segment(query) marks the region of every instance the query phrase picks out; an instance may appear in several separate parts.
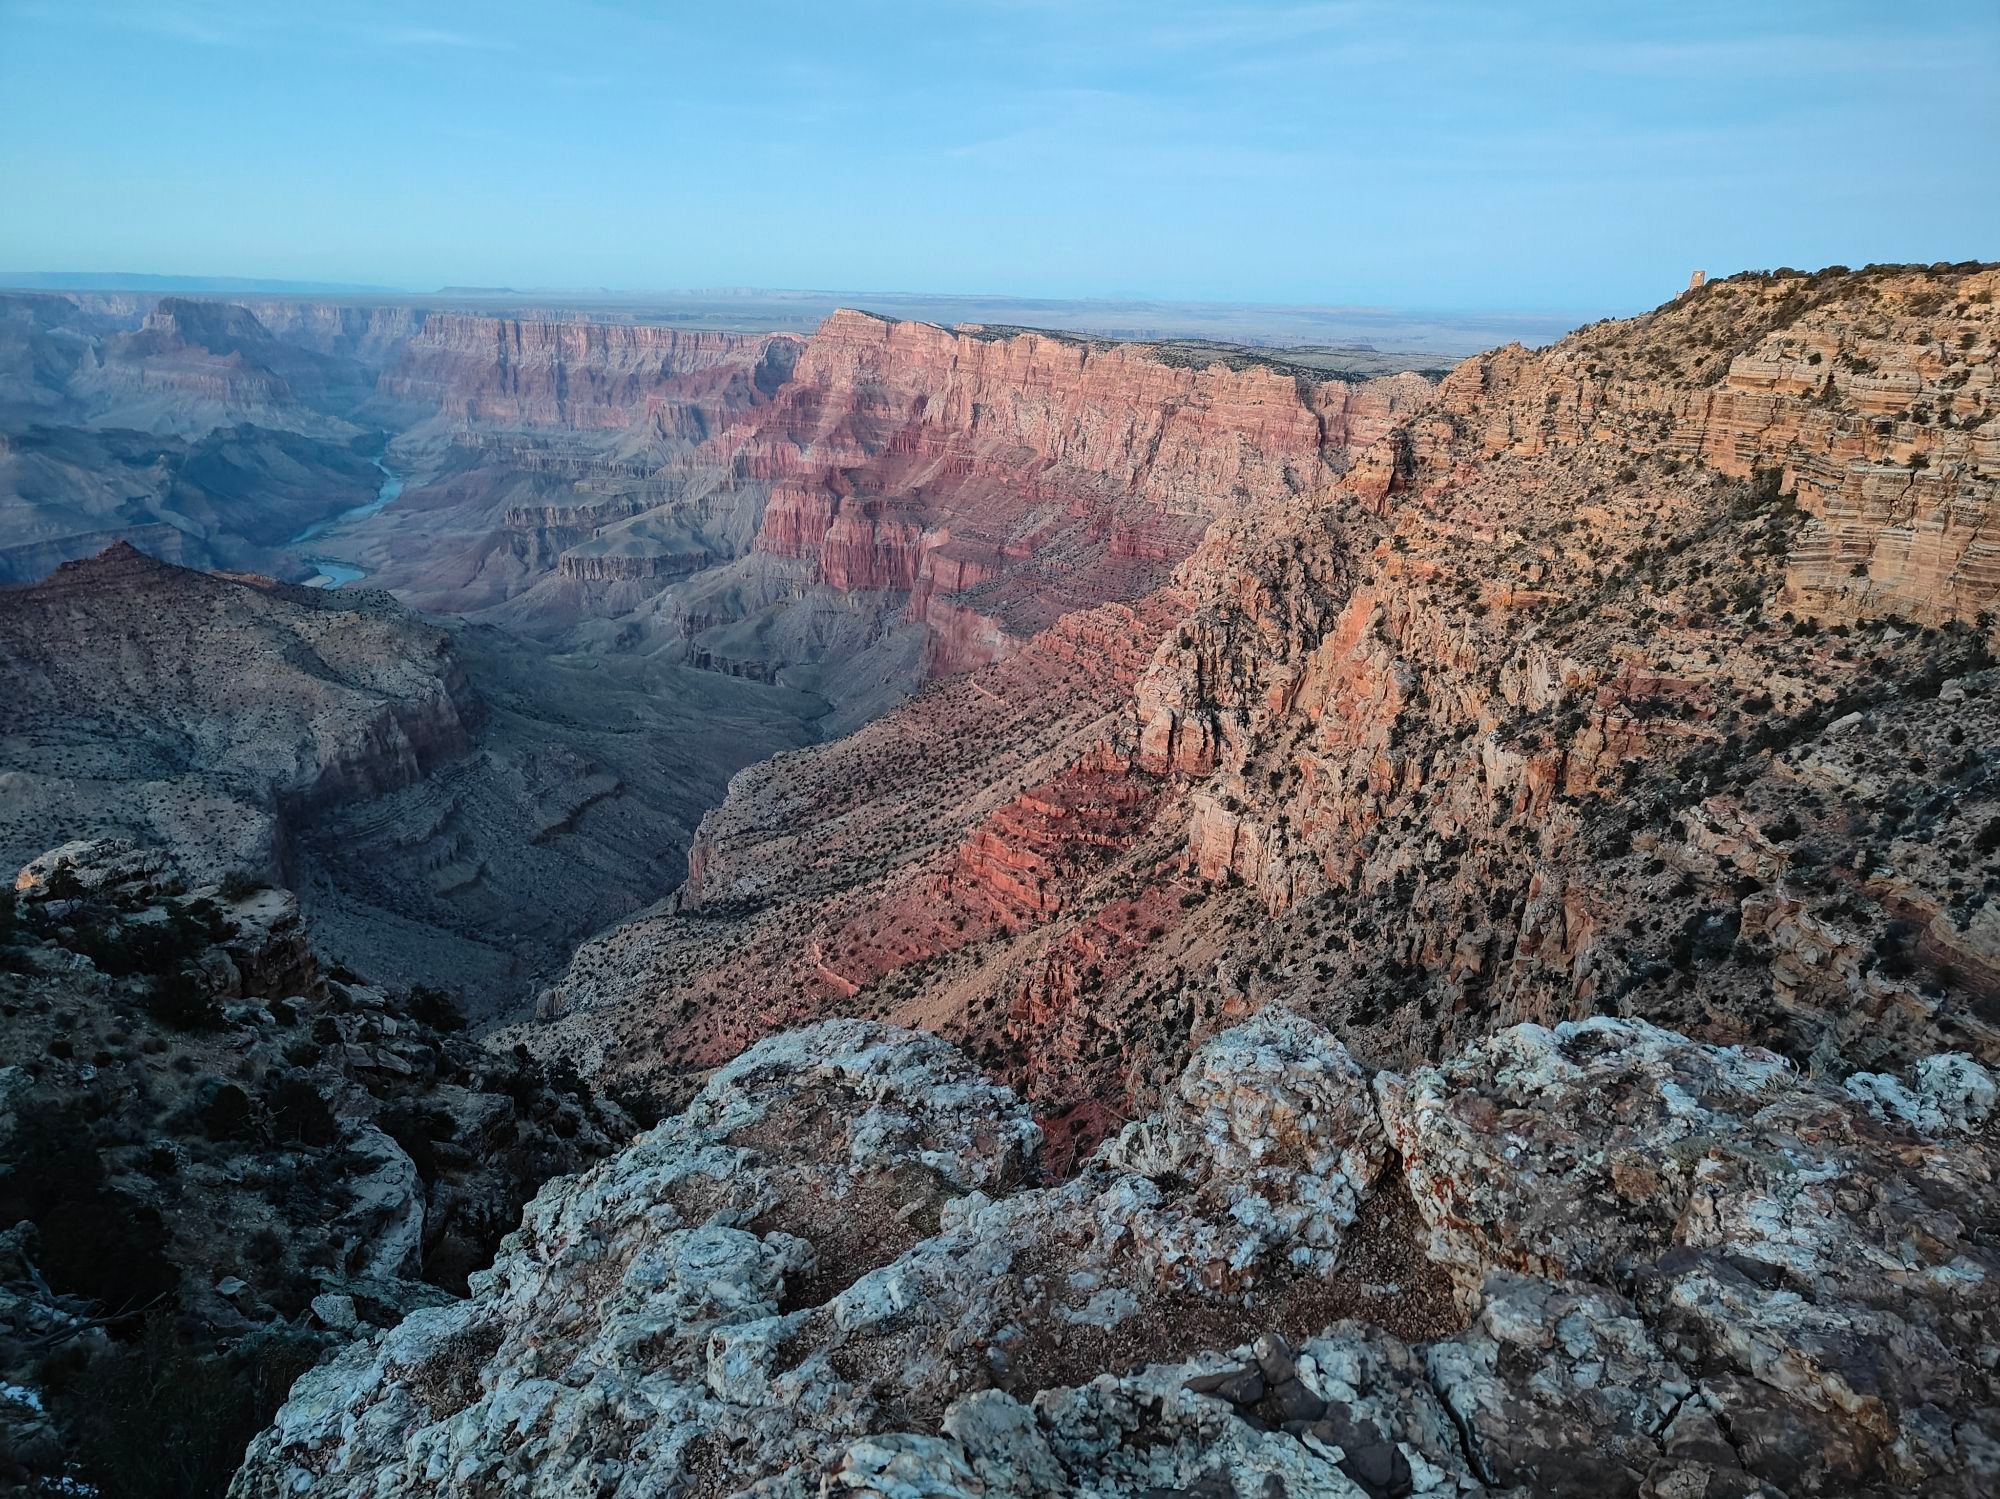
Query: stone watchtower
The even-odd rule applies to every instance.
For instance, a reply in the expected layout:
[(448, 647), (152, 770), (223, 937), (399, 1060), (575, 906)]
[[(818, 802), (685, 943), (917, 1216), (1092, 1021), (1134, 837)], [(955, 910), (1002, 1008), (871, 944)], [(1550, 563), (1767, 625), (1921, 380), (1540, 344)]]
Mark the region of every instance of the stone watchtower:
[(1696, 269), (1691, 274), (1686, 291), (1690, 292), (1700, 288), (1705, 284), (1706, 276), (1704, 270)]

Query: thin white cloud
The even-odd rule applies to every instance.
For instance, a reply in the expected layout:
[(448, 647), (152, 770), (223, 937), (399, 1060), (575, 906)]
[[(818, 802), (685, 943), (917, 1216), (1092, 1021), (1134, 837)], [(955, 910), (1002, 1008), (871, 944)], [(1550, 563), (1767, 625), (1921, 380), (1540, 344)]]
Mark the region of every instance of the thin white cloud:
[(165, 3), (87, 7), (30, 1), (7, 7), (13, 17), (49, 25), (88, 26), (103, 30), (143, 34), (205, 47), (281, 47), (303, 42), (321, 46), (330, 41), (369, 48), (504, 52), (519, 51), (516, 41), (503, 37), (413, 23), (379, 13), (337, 15), (307, 7), (266, 9), (232, 0), (171, 0)]
[[(373, 33), (372, 39), (391, 47), (432, 47), (461, 50), (511, 52), (519, 50), (515, 43), (504, 38), (471, 35), (460, 32), (429, 28), (392, 27)], [(361, 35), (368, 36), (368, 32), (362, 30)]]
[(1977, 54), (1991, 51), (1991, 37), (1969, 33), (1947, 40), (1930, 37), (1775, 34), (1753, 37), (1711, 38), (1685, 42), (1635, 40), (1629, 43), (1565, 41), (1535, 48), (1539, 55), (1564, 67), (1601, 69), (1605, 71), (1673, 74), (1754, 70), (1775, 74), (1899, 71), (1988, 66), (1989, 60)]

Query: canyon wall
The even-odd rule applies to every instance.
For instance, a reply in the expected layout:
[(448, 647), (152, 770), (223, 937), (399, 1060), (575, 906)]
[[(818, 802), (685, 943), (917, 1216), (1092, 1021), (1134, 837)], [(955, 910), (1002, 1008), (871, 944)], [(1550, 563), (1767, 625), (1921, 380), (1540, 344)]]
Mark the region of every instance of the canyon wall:
[[(1205, 1034), (1282, 992), (1385, 1062), (1426, 1056), (1502, 1025), (1612, 1010), (1647, 1015), (1717, 1042), (1755, 1041), (1814, 1066), (1873, 1066), (1952, 1046), (2000, 1060), (1991, 977), (2000, 945), (1990, 853), (2000, 694), (1990, 665), (1997, 590), (1989, 547), (1997, 336), (1990, 266), (1736, 277), (1534, 353), (1513, 348), (1465, 362), (1434, 393), (1323, 386), (1286, 416), (1267, 382), (1209, 375), (1253, 437), (1209, 433), (1178, 494), (1235, 483), (1184, 562), (1120, 616), (1102, 607), (1064, 614), (1001, 662), (938, 685), (854, 738), (759, 768), (705, 824), (678, 908), (616, 930), (580, 951), (534, 1044), (666, 1089), (772, 1028), (833, 1010), (940, 1029), (1035, 1099), (1046, 1126), (1079, 1146), (1150, 1099)], [(951, 383), (1001, 358), (1021, 383), (1006, 441), (1104, 461), (1111, 493), (1176, 494), (1133, 443), (1052, 416), (1049, 368), (1094, 357), (1061, 343), (982, 354), (949, 335), (858, 326), (820, 378), (882, 395), (875, 413), (988, 409)], [(855, 565), (839, 507), (790, 508), (775, 543), (826, 572)], [(1175, 411), (1117, 417), (1135, 435), (1201, 424), (1187, 371), (1142, 372)], [(945, 360), (908, 392), (873, 371), (872, 351), (901, 337)], [(1763, 373), (1808, 344), (1847, 369), (1802, 389), (1775, 389)], [(1360, 445), (1309, 467), (1272, 449), (1305, 440), (1301, 411)], [(919, 554), (861, 503), (872, 566), (913, 567)], [(958, 596), (985, 605), (999, 590), (988, 580)]]
[[(490, 608), (497, 623), (596, 647), (613, 619), (621, 648), (666, 653), (713, 670), (802, 686), (834, 699), (837, 723), (857, 723), (923, 682), (998, 660), (1064, 615), (1109, 601), (1133, 602), (1160, 586), (1214, 519), (1266, 494), (1324, 495), (1354, 442), (1369, 440), (1430, 389), (1419, 376), (1359, 385), (1309, 378), (1257, 359), (1189, 363), (1159, 351), (1033, 333), (946, 329), (841, 311), (807, 340), (434, 315), (380, 384), (386, 397), (436, 408), (452, 446), (444, 471), (409, 496), (396, 529), (358, 559), (386, 585), (428, 608)], [(471, 547), (439, 558), (418, 529), (435, 522)]]
[(197, 434), (219, 426), (253, 423), (264, 427), (357, 438), (361, 431), (347, 419), (370, 392), (370, 373), (351, 357), (322, 352), (279, 338), (247, 307), (220, 301), (168, 296), (155, 303), (138, 329), (106, 340), (94, 365), (77, 371), (72, 388), (91, 405), (95, 423), (151, 431)]
[(431, 313), (378, 383), (384, 396), (440, 411), (467, 424), (588, 430), (618, 429), (671, 416), (682, 435), (703, 436), (693, 410), (732, 384), (750, 384), (767, 391), (786, 379), (799, 344), (795, 336), (691, 332), (642, 325), (570, 321), (533, 321), (453, 313)]
[[(393, 513), (360, 516), (291, 550), (284, 543), (323, 515), (287, 511), (254, 535), (234, 536), (226, 506), (197, 538), (154, 537), (179, 557), (303, 578), (332, 557), (423, 609), (473, 616), (562, 645), (643, 651), (827, 693), (839, 723), (855, 723), (926, 681), (995, 661), (1067, 613), (1156, 590), (1216, 518), (1274, 494), (1323, 495), (1348, 458), (1429, 389), (1418, 376), (1354, 384), (1240, 353), (1224, 358), (1014, 330), (950, 329), (838, 311), (812, 337), (704, 332), (575, 318), (503, 316), (265, 297), (228, 301), (167, 296), (89, 310), (73, 298), (18, 299), (19, 363), (69, 375), (21, 387), (40, 405), (190, 439), (247, 425), (307, 434), (336, 447), (311, 466), (340, 469), (341, 509), (357, 509), (346, 474), (397, 425), (387, 456), (405, 486)], [(73, 545), (22, 553), (22, 566), (100, 546), (109, 527), (69, 520)], [(80, 464), (53, 478), (23, 473), (23, 484), (87, 489)], [(78, 491), (69, 509), (95, 514), (97, 499)]]
[[(1274, 368), (1170, 364), (1153, 350), (1033, 333), (992, 336), (841, 311), (807, 342), (793, 377), (734, 460), (739, 471), (773, 484), (757, 549), (814, 563), (818, 576), (835, 588), (906, 591), (908, 617), (922, 622), (943, 601), (939, 622), (950, 633), (953, 607), (968, 609), (1018, 642), (1076, 607), (1147, 592), (1192, 548), (1210, 521), (1257, 496), (1325, 493), (1357, 432), (1369, 436), (1429, 388), (1416, 375), (1355, 386), (1335, 379), (1307, 388)], [(956, 661), (961, 652), (946, 646), (933, 660)]]
[[(1740, 296), (1695, 294), (1631, 324), (1585, 331), (1564, 342), (1562, 355), (1534, 359), (1513, 348), (1466, 363), (1444, 386), (1445, 410), (1477, 424), (1483, 452), (1534, 455), (1580, 444), (1614, 442), (1635, 455), (1700, 463), (1708, 471), (1746, 480), (1762, 473), (1815, 520), (1789, 558), (1786, 598), (1819, 618), (1852, 620), (1888, 613), (1931, 624), (1972, 618), (2000, 592), (2000, 545), (1988, 527), (2000, 481), (2000, 433), (1991, 417), (2000, 383), (1987, 316), (1996, 282), (1992, 271), (1969, 270), (1949, 280), (1869, 273), (1792, 276), (1750, 308)], [(1611, 358), (1649, 339), (1643, 363)]]
[(242, 299), (261, 324), (280, 340), (323, 354), (355, 360), (371, 369), (382, 370), (395, 362), (433, 314), (420, 307), (408, 305), (373, 306), (312, 300), (254, 297)]

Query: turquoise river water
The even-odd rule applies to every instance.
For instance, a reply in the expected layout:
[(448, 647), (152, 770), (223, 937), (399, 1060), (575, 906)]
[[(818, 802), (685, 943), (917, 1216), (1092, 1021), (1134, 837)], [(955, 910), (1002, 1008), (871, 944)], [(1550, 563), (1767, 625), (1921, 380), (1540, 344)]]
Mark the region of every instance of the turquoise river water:
[[(404, 480), (378, 458), (374, 463), (385, 475), (374, 499), (346, 510), (306, 528), (291, 539), (286, 546), (293, 548), (308, 546), (349, 522), (379, 512), (394, 502), (403, 492)], [(307, 553), (303, 559), (317, 569), (316, 575), (306, 580), (307, 586), (333, 589), (365, 577), (365, 571), (349, 562)]]

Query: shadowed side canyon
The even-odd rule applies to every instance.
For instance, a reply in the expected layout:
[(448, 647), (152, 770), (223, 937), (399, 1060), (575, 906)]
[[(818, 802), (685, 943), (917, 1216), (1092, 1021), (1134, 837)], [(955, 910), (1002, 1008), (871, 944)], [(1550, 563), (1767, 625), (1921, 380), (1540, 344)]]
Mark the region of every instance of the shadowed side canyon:
[(373, 589), (310, 589), (253, 575), (211, 575), (175, 568), (122, 545), (29, 586), (0, 592), (0, 662), (11, 688), (0, 714), (0, 855), (18, 864), (77, 835), (170, 847), (191, 877), (208, 882), (236, 874), (297, 889), (321, 950), (372, 976), (451, 988), (481, 1017), (512, 1004), (606, 918), (644, 905), (675, 878), (696, 823), (737, 768), (802, 741), (814, 703), (798, 695), (683, 668), (529, 656), (493, 632), (428, 623)]

